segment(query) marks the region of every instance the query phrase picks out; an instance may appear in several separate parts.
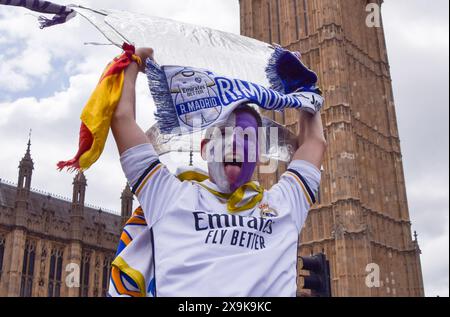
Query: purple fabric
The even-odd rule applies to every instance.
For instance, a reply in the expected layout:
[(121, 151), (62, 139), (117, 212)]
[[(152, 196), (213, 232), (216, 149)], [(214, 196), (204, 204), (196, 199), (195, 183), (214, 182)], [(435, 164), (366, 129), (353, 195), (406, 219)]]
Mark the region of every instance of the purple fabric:
[(50, 14), (54, 14), (53, 18), (48, 18), (44, 16), (39, 16), (38, 20), (40, 24), (40, 29), (47, 27), (58, 24), (62, 24), (69, 20), (75, 16), (75, 11), (69, 7), (61, 5), (47, 1), (41, 0), (0, 0), (0, 5), (4, 5), (15, 6), (23, 7), (33, 11), (43, 13)]
[[(256, 141), (256, 162), (249, 162), (249, 143), (247, 139), (244, 142), (244, 158), (239, 176), (237, 182), (230, 184), (230, 188), (232, 192), (233, 192), (241, 186), (245, 184), (251, 180), (253, 174), (257, 164), (258, 158), (258, 138)], [(258, 123), (256, 118), (251, 112), (243, 110), (244, 111), (239, 110), (235, 112), (236, 127), (240, 127), (244, 130), (250, 127), (255, 129), (256, 134), (258, 130)], [(236, 136), (233, 142), (235, 148), (236, 144)]]

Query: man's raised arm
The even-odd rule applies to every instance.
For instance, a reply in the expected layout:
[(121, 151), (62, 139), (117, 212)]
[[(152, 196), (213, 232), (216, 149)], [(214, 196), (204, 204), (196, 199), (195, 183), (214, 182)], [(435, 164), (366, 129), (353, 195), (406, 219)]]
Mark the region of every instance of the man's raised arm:
[(139, 71), (144, 72), (145, 68), (145, 62), (147, 58), (153, 58), (153, 50), (150, 48), (141, 48), (136, 50), (136, 53), (141, 59), (144, 64), (140, 66), (136, 63), (131, 63), (125, 71), (123, 89), (121, 98), (112, 118), (111, 127), (120, 155), (128, 149), (141, 144), (150, 143), (143, 130), (137, 125), (135, 116), (136, 98), (135, 86), (137, 76)]
[(299, 147), (294, 155), (293, 160), (304, 160), (314, 165), (320, 170), (322, 165), (325, 152), (327, 147), (325, 138), (323, 132), (323, 128), (320, 111), (313, 115), (305, 111), (299, 111), (299, 124), (300, 130), (298, 140)]

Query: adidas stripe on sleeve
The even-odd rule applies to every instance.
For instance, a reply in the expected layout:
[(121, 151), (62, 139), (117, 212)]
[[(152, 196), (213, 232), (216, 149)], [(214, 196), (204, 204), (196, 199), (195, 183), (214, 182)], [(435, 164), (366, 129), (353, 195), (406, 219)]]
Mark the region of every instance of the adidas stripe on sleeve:
[(168, 208), (171, 201), (168, 195), (175, 195), (180, 190), (181, 182), (173, 175), (169, 171), (159, 160), (158, 156), (151, 144), (142, 144), (129, 149), (123, 153), (120, 159), (123, 170), (133, 193), (137, 198), (144, 211), (146, 220), (153, 225), (157, 220), (161, 218), (164, 213)]
[(270, 190), (281, 195), (281, 199), (286, 200), (290, 206), (290, 212), (297, 227), (300, 231), (304, 224), (309, 210), (317, 201), (317, 193), (320, 185), (321, 173), (315, 166), (308, 162), (299, 160), (295, 161), (292, 161), (287, 170), (282, 176), (279, 182)]

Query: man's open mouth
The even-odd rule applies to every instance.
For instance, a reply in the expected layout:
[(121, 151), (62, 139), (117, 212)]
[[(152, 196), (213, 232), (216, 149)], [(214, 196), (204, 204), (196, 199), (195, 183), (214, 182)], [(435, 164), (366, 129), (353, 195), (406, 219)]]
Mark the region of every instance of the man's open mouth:
[(225, 162), (224, 164), (225, 168), (227, 166), (233, 166), (237, 167), (242, 168), (242, 162), (238, 162), (234, 160), (232, 161), (234, 162)]
[(238, 181), (241, 171), (243, 162), (237, 162), (235, 158), (234, 157), (233, 161), (228, 162), (224, 162), (224, 171), (227, 178), (230, 183), (235, 183)]
[(229, 153), (224, 156), (224, 166), (232, 166), (241, 168), (243, 163), (243, 159), (240, 154), (235, 153), (233, 154)]

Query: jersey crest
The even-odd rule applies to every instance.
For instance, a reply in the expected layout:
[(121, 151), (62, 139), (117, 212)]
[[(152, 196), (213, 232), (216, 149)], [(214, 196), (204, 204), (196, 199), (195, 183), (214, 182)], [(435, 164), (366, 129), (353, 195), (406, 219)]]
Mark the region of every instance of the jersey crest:
[(270, 207), (269, 204), (265, 203), (261, 204), (257, 207), (260, 209), (260, 214), (262, 218), (273, 218), (278, 216), (278, 212), (273, 208)]

